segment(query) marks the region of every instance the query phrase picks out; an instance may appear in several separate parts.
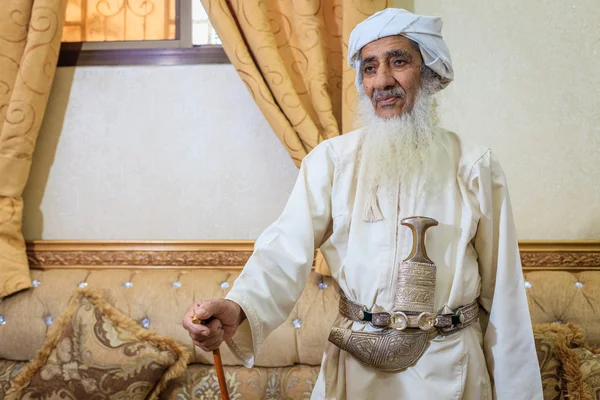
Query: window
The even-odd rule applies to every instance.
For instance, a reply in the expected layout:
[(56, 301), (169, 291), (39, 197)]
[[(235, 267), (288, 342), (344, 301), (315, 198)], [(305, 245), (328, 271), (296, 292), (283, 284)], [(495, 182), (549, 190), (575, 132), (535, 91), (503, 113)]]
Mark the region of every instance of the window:
[(63, 35), (59, 66), (88, 65), (188, 64), (203, 63), (227, 63), (228, 60), (221, 47), (221, 43), (200, 0), (68, 0)]
[(63, 31), (63, 42), (94, 42), (117, 41), (164, 40), (171, 40), (176, 39), (176, 0), (68, 0), (67, 4), (66, 15)]
[(201, 0), (192, 0), (192, 44), (197, 45), (207, 44), (210, 45), (220, 45), (221, 42), (216, 32), (212, 26), (205, 10), (200, 1)]

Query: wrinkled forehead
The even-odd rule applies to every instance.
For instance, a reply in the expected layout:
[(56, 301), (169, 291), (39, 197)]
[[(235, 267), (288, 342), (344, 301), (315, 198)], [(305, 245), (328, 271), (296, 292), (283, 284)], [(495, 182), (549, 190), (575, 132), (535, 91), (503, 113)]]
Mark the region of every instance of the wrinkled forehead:
[(366, 44), (359, 52), (358, 58), (362, 64), (378, 60), (387, 59), (391, 57), (401, 57), (408, 58), (411, 60), (422, 60), (419, 45), (415, 42), (402, 35), (395, 35), (378, 39)]

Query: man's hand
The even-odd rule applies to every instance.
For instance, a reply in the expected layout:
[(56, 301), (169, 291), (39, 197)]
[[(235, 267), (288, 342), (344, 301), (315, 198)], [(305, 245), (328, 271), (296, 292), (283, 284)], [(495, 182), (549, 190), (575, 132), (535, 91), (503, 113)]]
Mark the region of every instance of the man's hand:
[[(182, 325), (189, 333), (194, 343), (202, 349), (206, 351), (212, 351), (218, 348), (222, 342), (232, 337), (235, 333), (239, 325), (244, 321), (246, 317), (240, 306), (236, 303), (230, 300), (221, 299), (223, 300), (214, 300), (200, 301), (189, 306), (185, 314)], [(205, 323), (197, 324), (192, 321), (195, 317)]]

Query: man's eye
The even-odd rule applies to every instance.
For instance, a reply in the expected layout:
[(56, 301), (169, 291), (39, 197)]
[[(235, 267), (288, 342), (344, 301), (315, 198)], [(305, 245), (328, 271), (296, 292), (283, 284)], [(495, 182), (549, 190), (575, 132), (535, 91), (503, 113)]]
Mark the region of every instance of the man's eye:
[(372, 66), (368, 66), (364, 68), (364, 72), (372, 72), (374, 71), (374, 67)]
[(399, 59), (394, 61), (394, 65), (398, 66), (402, 66), (402, 65), (406, 64), (406, 61)]

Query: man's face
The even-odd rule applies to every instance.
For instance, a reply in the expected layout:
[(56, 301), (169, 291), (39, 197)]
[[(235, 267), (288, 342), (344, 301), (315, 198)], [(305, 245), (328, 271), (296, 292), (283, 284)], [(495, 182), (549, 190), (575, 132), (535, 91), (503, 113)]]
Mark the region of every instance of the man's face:
[(414, 48), (410, 40), (402, 36), (389, 36), (372, 42), (364, 46), (361, 51), (361, 64), (363, 75), (363, 83), (365, 94), (370, 98), (377, 116), (386, 119), (396, 117), (411, 110), (420, 86), (422, 59), (420, 52)]

